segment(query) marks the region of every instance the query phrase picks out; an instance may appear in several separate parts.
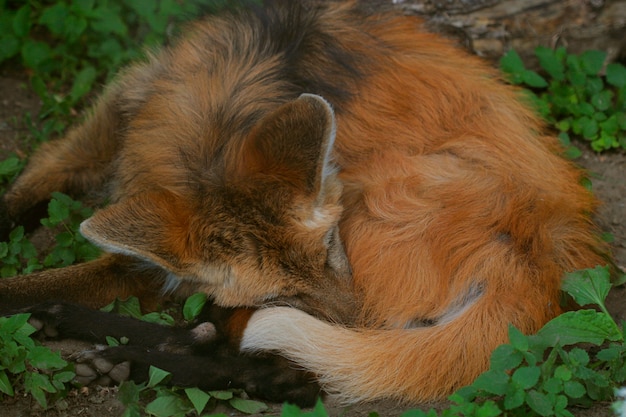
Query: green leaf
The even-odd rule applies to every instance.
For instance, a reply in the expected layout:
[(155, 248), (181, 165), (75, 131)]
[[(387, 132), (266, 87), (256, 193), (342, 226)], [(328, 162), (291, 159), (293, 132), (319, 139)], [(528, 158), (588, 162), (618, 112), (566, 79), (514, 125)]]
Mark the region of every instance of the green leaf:
[(157, 8), (158, 2), (152, 2), (147, 4), (140, 2), (130, 2), (129, 4), (130, 8), (142, 18), (146, 20), (157, 13)]
[(573, 297), (576, 302), (582, 306), (590, 304), (595, 304), (602, 307), (611, 287), (610, 279), (610, 275), (608, 267), (603, 267), (597, 266), (596, 268), (577, 271), (567, 274), (562, 283), (562, 289)]
[(34, 384), (29, 384), (26, 389), (27, 392), (29, 392), (42, 408), (45, 409), (47, 408), (47, 403), (46, 396), (43, 390), (38, 385)]
[(72, 2), (71, 7), (72, 12), (73, 12), (80, 15), (86, 15), (93, 9), (95, 2), (95, 0), (82, 0), (78, 2)]
[(569, 411), (565, 409), (568, 405), (568, 400), (566, 396), (562, 395), (556, 395), (554, 403), (554, 407), (555, 415), (561, 417), (574, 417), (574, 415)]
[(13, 242), (22, 240), (24, 237), (24, 227), (22, 226), (18, 226), (10, 232), (9, 237), (10, 241)]
[(523, 360), (523, 356), (520, 351), (516, 350), (513, 346), (509, 345), (499, 345), (494, 351), (491, 356), (490, 361), (490, 369), (495, 370), (504, 371), (512, 369), (518, 366)]
[(528, 389), (536, 385), (539, 380), (540, 375), (541, 371), (539, 367), (534, 366), (532, 367), (523, 367), (516, 369), (511, 378), (513, 382), (514, 382), (524, 389)]
[(66, 20), (66, 23), (63, 29), (64, 29), (63, 35), (66, 39), (68, 43), (73, 43), (78, 41), (81, 36), (85, 32), (88, 27), (88, 23), (87, 19), (81, 16), (69, 15)]
[(69, 14), (69, 10), (66, 4), (59, 2), (52, 6), (46, 8), (42, 13), (39, 19), (39, 23), (49, 28), (52, 33), (56, 35), (60, 35), (62, 34), (67, 23), (66, 20)]
[(520, 351), (527, 351), (529, 347), (528, 338), (519, 330), (513, 325), (509, 325), (509, 336), (510, 344), (516, 349)]
[(7, 317), (0, 317), (0, 329), (5, 333), (10, 334), (17, 333), (21, 331), (25, 328), (30, 329), (34, 332), (34, 328), (29, 324), (27, 322), (30, 317), (30, 313), (22, 313)]
[(31, 242), (27, 240), (23, 240), (21, 243), (21, 253), (22, 257), (26, 259), (35, 257), (37, 254), (36, 248), (34, 246)]
[(181, 399), (175, 395), (166, 395), (158, 397), (150, 403), (146, 405), (145, 410), (147, 414), (159, 417), (170, 417), (177, 416), (184, 417), (186, 409), (183, 405)]
[(522, 81), (529, 86), (535, 88), (540, 88), (547, 87), (548, 85), (547, 81), (537, 73), (530, 70), (526, 70), (521, 73)]
[(217, 399), (220, 400), (228, 400), (232, 398), (233, 398), (233, 392), (231, 391), (222, 390), (219, 390), (215, 391), (209, 391), (209, 393), (212, 397)]
[(535, 49), (535, 53), (539, 61), (541, 66), (550, 76), (552, 78), (558, 81), (562, 81), (564, 78), (564, 66), (562, 62), (556, 55), (552, 49), (545, 47), (541, 46)]
[(526, 391), (519, 387), (511, 383), (507, 388), (505, 397), (504, 398), (504, 406), (506, 410), (511, 410), (519, 407), (523, 404), (526, 397)]
[(21, 53), (24, 65), (34, 70), (38, 70), (41, 64), (46, 61), (52, 59), (53, 53), (49, 45), (43, 42), (29, 39), (24, 42), (21, 49)]
[(58, 245), (62, 247), (70, 247), (74, 241), (74, 235), (70, 232), (66, 231), (60, 233), (55, 236), (55, 239)]
[(588, 139), (590, 139), (597, 135), (598, 131), (598, 124), (595, 120), (586, 118), (584, 124), (582, 124), (582, 133), (581, 131), (582, 136)]
[(580, 56), (581, 68), (589, 75), (594, 75), (598, 74), (601, 70), (604, 64), (606, 56), (606, 52), (597, 50), (589, 50), (584, 52)]
[(56, 391), (55, 387), (51, 383), (47, 375), (40, 374), (32, 372), (28, 372), (24, 374), (24, 386), (26, 391), (31, 393), (33, 396), (43, 408), (47, 408), (47, 404), (46, 397), (44, 392), (55, 393)]
[(48, 205), (48, 214), (51, 225), (57, 225), (61, 223), (68, 218), (70, 214), (69, 207), (57, 198), (53, 198)]
[(490, 370), (480, 375), (472, 385), (474, 388), (486, 391), (486, 392), (497, 395), (503, 395), (506, 391), (509, 384), (509, 375), (502, 371)]
[(66, 371), (62, 372), (54, 373), (53, 377), (53, 381), (57, 381), (63, 383), (68, 383), (72, 381), (76, 375), (74, 372), (70, 371)]
[(532, 409), (540, 415), (543, 416), (551, 416), (553, 413), (553, 406), (551, 402), (547, 396), (535, 390), (532, 390), (527, 393), (526, 402), (530, 407)]
[(87, 66), (80, 71), (76, 76), (71, 90), (70, 95), (72, 102), (75, 102), (89, 92), (92, 88), (93, 82), (95, 81), (97, 73), (95, 68), (91, 66)]
[[(571, 68), (566, 71), (566, 75), (572, 86), (577, 87), (584, 87), (586, 83), (587, 78), (584, 72), (579, 69), (575, 68)], [(572, 57), (570, 55), (568, 58)]]
[(149, 378), (147, 386), (150, 387), (154, 387), (165, 380), (167, 378), (171, 376), (170, 372), (160, 369), (154, 366), (150, 366), (149, 371)]
[(572, 372), (571, 371), (567, 366), (563, 365), (560, 365), (555, 369), (554, 374), (555, 378), (557, 378), (562, 381), (567, 381), (571, 380), (572, 376)]
[(111, 311), (116, 311), (117, 313), (122, 315), (140, 319), (142, 317), (140, 304), (138, 298), (132, 296), (125, 300), (116, 300), (113, 307)]
[(102, 5), (90, 12), (90, 17), (94, 19), (92, 23), (92, 28), (96, 31), (102, 33), (100, 34), (109, 35), (114, 34), (123, 36), (127, 36), (128, 29), (126, 25), (119, 15), (112, 9)]
[(597, 110), (602, 112), (608, 110), (612, 105), (612, 101), (613, 93), (609, 90), (604, 90), (594, 94), (591, 98), (591, 102)]
[(175, 322), (174, 318), (170, 315), (164, 312), (152, 312), (142, 316), (141, 319), (142, 321), (164, 325), (172, 326)]
[(503, 71), (510, 73), (517, 73), (521, 72), (526, 69), (519, 55), (515, 50), (510, 50), (501, 58), (500, 65)]
[(564, 393), (571, 398), (579, 398), (583, 397), (586, 393), (586, 388), (580, 382), (576, 381), (566, 381), (564, 384)]
[(555, 318), (546, 324), (537, 334), (538, 338), (533, 340), (538, 340), (541, 346), (546, 347), (555, 347), (557, 344), (563, 346), (580, 343), (591, 343), (596, 345), (600, 345), (606, 340), (614, 341), (621, 340), (622, 336), (612, 319), (604, 313), (600, 313), (593, 310), (581, 310), (567, 312)]
[(121, 417), (143, 417), (142, 413), (141, 412), (140, 407), (138, 403), (132, 403), (134, 404), (127, 405)]
[(29, 352), (27, 357), (31, 365), (36, 368), (44, 370), (49, 370), (60, 369), (67, 366), (67, 362), (63, 360), (58, 352), (52, 352), (49, 348), (42, 346), (34, 346)]
[(604, 84), (603, 80), (599, 77), (588, 77), (587, 82), (586, 88), (585, 89), (587, 94), (589, 95), (593, 95), (598, 93), (604, 90)]
[(604, 349), (598, 352), (596, 356), (599, 360), (606, 361), (611, 361), (619, 358), (621, 354), (625, 353), (623, 348), (621, 348), (618, 346), (611, 346), (609, 347)]
[(144, 388), (144, 384), (139, 384), (139, 385), (132, 381), (125, 381), (120, 384), (118, 391), (118, 398), (122, 404), (128, 407), (132, 404), (135, 404), (139, 402), (141, 390)]
[(478, 406), (474, 413), (475, 417), (495, 417), (501, 415), (502, 411), (497, 404), (493, 401), (486, 401), (483, 403), (478, 405)]
[(600, 122), (599, 125), (601, 129), (604, 133), (612, 135), (616, 135), (619, 130), (618, 116), (615, 113), (608, 118), (607, 119)]
[(185, 394), (189, 399), (194, 407), (199, 416), (206, 406), (210, 399), (211, 395), (198, 388), (188, 388), (184, 390)]
[(14, 396), (14, 391), (11, 382), (10, 382), (6, 373), (4, 370), (0, 370), (0, 392), (2, 392), (10, 396)]
[(577, 147), (572, 145), (567, 147), (566, 148), (564, 152), (564, 156), (569, 159), (572, 160), (576, 159), (582, 156), (582, 151)]
[[(318, 400), (312, 412), (303, 412), (298, 406), (286, 403), (283, 406), (281, 414), (281, 417), (328, 417), (328, 414), (325, 409), (321, 400)], [(403, 417), (422, 417), (424, 416), (431, 417), (433, 413), (423, 414), (425, 415), (419, 414), (421, 410), (410, 410), (400, 415)], [(418, 414), (415, 414), (416, 411)]]
[(20, 171), (22, 164), (19, 158), (15, 156), (11, 156), (6, 159), (0, 162), (0, 177), (9, 177), (15, 174)]
[(27, 36), (30, 30), (32, 22), (30, 18), (31, 10), (29, 5), (24, 5), (18, 10), (13, 19), (13, 31), (18, 37), (23, 38)]
[(106, 336), (105, 338), (107, 345), (112, 347), (119, 346), (120, 344), (120, 342), (115, 338), (110, 336)]
[(620, 64), (616, 63), (611, 63), (607, 65), (606, 72), (606, 79), (608, 83), (618, 88), (623, 88), (626, 84), (626, 67)]
[(183, 307), (183, 315), (185, 320), (190, 321), (196, 318), (203, 308), (207, 301), (207, 297), (205, 293), (196, 293), (187, 298)]
[(519, 84), (523, 81), (522, 78), (522, 74), (525, 70), (524, 65), (519, 55), (515, 50), (510, 50), (500, 59), (500, 66), (501, 70), (509, 75), (510, 81), (514, 84)]
[(542, 385), (543, 390), (544, 390), (548, 393), (556, 394), (562, 392), (563, 390), (563, 382), (560, 378), (553, 377), (545, 381)]
[(268, 407), (265, 403), (257, 401), (244, 399), (236, 397), (229, 400), (229, 404), (234, 408), (244, 413), (249, 414), (253, 414), (260, 413), (268, 409)]
[(3, 46), (0, 50), (0, 63), (18, 54), (20, 50), (21, 43), (16, 37), (11, 34), (6, 33), (0, 36), (0, 44)]
[(586, 366), (589, 362), (590, 360), (589, 355), (585, 350), (576, 347), (571, 350), (568, 355), (569, 357), (570, 362), (575, 365), (579, 365)]

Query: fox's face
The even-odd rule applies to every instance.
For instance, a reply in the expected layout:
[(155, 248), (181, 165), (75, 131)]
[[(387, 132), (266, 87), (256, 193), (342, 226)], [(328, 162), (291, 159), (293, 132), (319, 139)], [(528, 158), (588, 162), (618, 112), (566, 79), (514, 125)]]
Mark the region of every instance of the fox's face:
[(288, 304), (333, 320), (348, 321), (355, 312), (350, 279), (350, 268), (340, 240), (337, 225), (341, 212), (340, 200), (341, 188), (330, 159), (335, 133), (334, 116), (330, 105), (319, 96), (303, 95), (298, 99), (283, 105), (261, 120), (239, 147), (225, 157), (217, 175), (200, 183), (191, 181), (184, 193), (152, 187), (142, 192), (136, 191), (97, 213), (82, 224), (81, 231), (87, 238), (110, 252), (125, 254), (143, 259), (164, 269), (186, 285), (213, 296), (216, 303), (226, 306), (261, 306), (271, 304)]

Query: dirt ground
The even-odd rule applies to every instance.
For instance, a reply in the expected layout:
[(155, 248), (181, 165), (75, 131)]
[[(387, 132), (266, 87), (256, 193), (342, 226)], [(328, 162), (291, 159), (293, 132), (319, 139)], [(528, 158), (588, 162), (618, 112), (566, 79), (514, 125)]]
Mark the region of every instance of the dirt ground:
[[(603, 204), (598, 215), (598, 222), (602, 230), (609, 232), (614, 236), (614, 252), (618, 265), (626, 267), (626, 152), (620, 152), (598, 155), (591, 152), (584, 147), (584, 154), (577, 162), (587, 170), (592, 179), (594, 191)], [(116, 398), (116, 388), (95, 387), (73, 390), (68, 397), (58, 402), (48, 410), (42, 410), (32, 398), (18, 395), (14, 398), (5, 398), (0, 404), (0, 416), (8, 417), (29, 416), (75, 416), (116, 417), (122, 414), (123, 408)], [(21, 148), (28, 131), (23, 122), (23, 116), (28, 112), (36, 116), (40, 105), (39, 99), (28, 89), (24, 80), (12, 74), (0, 74), (0, 161), (13, 152), (23, 155), (26, 150)], [(332, 400), (326, 400), (326, 406), (332, 416), (363, 416), (375, 411), (382, 416), (398, 416), (405, 408), (389, 402), (383, 402), (353, 406), (345, 409), (333, 404)], [(626, 320), (626, 288), (613, 289), (609, 297), (609, 308), (618, 320)], [(600, 404), (589, 410), (573, 410), (577, 416), (612, 416), (608, 404)], [(65, 355), (84, 348), (83, 344), (71, 341), (62, 341), (51, 344)], [(240, 415), (231, 409), (224, 407), (214, 411), (232, 415)], [(280, 414), (280, 405), (273, 405), (270, 414)], [(49, 238), (44, 235), (37, 238), (45, 243)], [(430, 408), (431, 404), (423, 407)]]

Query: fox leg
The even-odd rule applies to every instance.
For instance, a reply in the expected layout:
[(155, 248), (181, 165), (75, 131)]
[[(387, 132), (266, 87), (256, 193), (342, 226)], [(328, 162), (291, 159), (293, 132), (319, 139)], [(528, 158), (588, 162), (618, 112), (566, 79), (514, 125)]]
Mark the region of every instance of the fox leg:
[(181, 387), (196, 387), (206, 390), (244, 389), (251, 396), (278, 403), (287, 402), (304, 407), (313, 406), (321, 390), (312, 375), (300, 369), (294, 368), (293, 364), (280, 356), (270, 353), (261, 355), (243, 354), (223, 343), (218, 343), (212, 347), (211, 351), (201, 355), (164, 352), (142, 346), (121, 346), (83, 352), (77, 356), (77, 374), (81, 374), (78, 381), (90, 382), (90, 380), (117, 383), (129, 379), (139, 383), (148, 380), (150, 366), (170, 372), (172, 376), (168, 384)]
[[(44, 335), (65, 338), (70, 338), (104, 344), (107, 336), (128, 338), (128, 345), (82, 352), (75, 355), (77, 382), (87, 384), (94, 382), (100, 384), (118, 383), (128, 379), (140, 382), (147, 381), (151, 365), (172, 373), (170, 384), (185, 387), (193, 386), (208, 390), (219, 390), (231, 388), (242, 388), (250, 395), (274, 402), (288, 401), (303, 406), (312, 406), (321, 389), (309, 373), (293, 367), (292, 363), (274, 354), (253, 355), (240, 353), (238, 346), (229, 339), (233, 336), (222, 332), (232, 332), (248, 314), (242, 314), (242, 309), (224, 308), (213, 305), (207, 306), (200, 315), (199, 322), (190, 327), (164, 326), (64, 302), (46, 302), (27, 309), (31, 316), (31, 323), (36, 322)], [(207, 318), (217, 320), (216, 325), (203, 320)]]
[(100, 308), (113, 301), (117, 297), (124, 298), (137, 295), (144, 309), (154, 310), (163, 298), (161, 290), (166, 278), (166, 273), (159, 268), (147, 266), (142, 262), (128, 256), (106, 254), (95, 260), (88, 262), (63, 268), (45, 270), (22, 276), (13, 277), (0, 280), (0, 313), (5, 314), (18, 311), (24, 308), (49, 300), (64, 301), (78, 303), (91, 308)]

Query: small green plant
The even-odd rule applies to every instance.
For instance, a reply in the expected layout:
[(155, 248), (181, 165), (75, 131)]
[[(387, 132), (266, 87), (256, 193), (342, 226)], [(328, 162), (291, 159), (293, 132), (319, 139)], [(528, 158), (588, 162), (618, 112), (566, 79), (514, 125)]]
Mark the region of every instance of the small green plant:
[(79, 262), (95, 259), (99, 254), (99, 250), (85, 239), (78, 231), (81, 222), (92, 214), (92, 209), (83, 206), (80, 202), (72, 200), (69, 196), (61, 193), (53, 193), (53, 197), (48, 206), (48, 217), (40, 221), (44, 226), (56, 230), (60, 230), (55, 237), (56, 245), (45, 258), (42, 265), (39, 260), (39, 256), (35, 247), (26, 237), (22, 226), (18, 226), (10, 233), (8, 242), (0, 242), (0, 277), (7, 277), (29, 273), (44, 267), (50, 268), (67, 266)]
[(78, 106), (96, 83), (109, 81), (120, 67), (143, 56), (145, 48), (163, 44), (180, 22), (224, 7), (229, 2), (225, 0), (191, 0), (182, 2), (174, 0), (157, 0), (148, 2), (140, 0), (114, 0), (103, 2), (92, 0), (77, 1), (41, 2), (0, 2), (0, 64), (17, 61), (29, 72), (32, 89), (40, 96), (43, 106), (38, 118), (44, 122), (40, 126), (29, 118), (27, 124), (40, 140), (46, 140), (50, 134), (61, 134), (75, 114), (74, 108)]
[[(268, 406), (264, 403), (243, 398), (243, 392), (239, 390), (213, 391), (206, 391), (196, 388), (186, 388), (168, 387), (164, 385), (170, 377), (170, 373), (154, 367), (150, 367), (148, 383), (135, 384), (131, 381), (122, 383), (119, 389), (119, 399), (127, 407), (122, 417), (136, 417), (147, 415), (159, 417), (183, 417), (195, 411), (198, 415), (207, 415), (202, 413), (214, 408), (218, 401), (225, 402), (238, 411), (248, 414), (256, 414), (267, 410)], [(147, 398), (155, 398), (146, 404), (145, 403)], [(224, 416), (224, 414), (218, 414), (213, 417)]]
[(132, 296), (123, 300), (117, 299), (108, 305), (102, 308), (101, 310), (107, 312), (114, 312), (114, 313), (148, 322), (172, 326), (175, 322), (174, 318), (166, 311), (157, 311), (145, 314), (142, 313), (140, 303), (137, 297)]
[[(294, 405), (290, 404), (285, 404), (282, 409), (281, 417), (328, 417), (328, 414), (321, 400), (318, 400), (313, 410), (308, 412), (304, 412), (298, 407)], [(369, 417), (377, 417), (378, 413), (373, 412), (369, 414)]]
[(8, 184), (12, 182), (21, 171), (24, 166), (24, 161), (19, 159), (16, 155), (11, 155), (1, 162), (0, 160), (0, 191), (3, 191), (4, 187)]
[[(624, 327), (617, 324), (607, 312), (604, 301), (611, 286), (608, 269), (599, 267), (568, 274), (562, 287), (580, 305), (594, 304), (600, 311), (589, 309), (567, 312), (550, 321), (536, 335), (526, 336), (512, 326), (509, 333), (510, 343), (497, 348), (492, 354), (490, 369), (479, 377), (471, 386), (461, 389), (450, 398), (455, 404), (449, 410), (442, 412), (441, 416), (458, 415), (470, 416), (481, 415), (540, 416), (574, 416), (566, 407), (577, 406), (588, 406), (597, 401), (605, 401), (611, 398), (615, 388), (626, 382), (626, 346), (624, 342)], [(596, 349), (584, 350), (576, 345), (582, 343), (597, 345)], [(404, 416), (436, 415), (431, 412), (422, 414), (413, 412)]]
[(72, 365), (63, 360), (60, 354), (38, 344), (29, 337), (36, 330), (28, 322), (29, 314), (20, 314), (9, 317), (0, 317), (0, 395), (14, 396), (16, 389), (21, 390), (32, 395), (43, 408), (47, 407), (48, 397), (55, 399), (64, 395), (67, 391), (67, 385), (75, 376)]
[[(140, 303), (137, 297), (132, 296), (123, 300), (117, 299), (108, 305), (102, 308), (101, 311), (110, 312), (137, 319), (148, 322), (171, 326), (175, 324), (175, 320), (171, 314), (167, 311), (158, 311), (142, 314)], [(202, 310), (207, 301), (207, 296), (203, 293), (196, 293), (187, 298), (182, 309), (183, 317), (185, 321), (190, 322), (194, 320)], [(129, 339), (117, 340), (107, 337), (108, 345), (115, 346), (128, 343)]]
[(0, 242), (0, 258), (2, 265), (0, 268), (0, 275), (2, 278), (14, 276), (20, 273), (29, 273), (42, 268), (37, 258), (37, 251), (33, 244), (25, 237), (23, 226), (19, 226), (10, 233), (8, 242)]
[(48, 206), (48, 215), (49, 217), (41, 220), (42, 225), (48, 228), (53, 229), (60, 228), (61, 230), (55, 237), (56, 244), (53, 249), (46, 257), (43, 264), (46, 268), (55, 267), (62, 267), (71, 265), (77, 262), (82, 262), (95, 259), (100, 254), (99, 250), (82, 236), (79, 231), (80, 223), (93, 214), (93, 210), (90, 208), (62, 193), (54, 192)]
[(620, 147), (626, 149), (626, 68), (618, 63), (611, 63), (605, 66), (606, 52), (591, 50), (578, 55), (567, 54), (565, 48), (551, 49), (544, 47), (538, 47), (535, 52), (545, 77), (536, 72), (526, 69), (519, 55), (512, 49), (501, 59), (501, 68), (508, 76), (511, 83), (523, 85), (532, 89), (528, 93), (539, 112), (548, 122), (560, 131), (560, 138), (569, 149), (569, 156), (578, 156), (576, 150), (570, 147), (570, 136), (573, 134), (590, 142), (592, 149), (599, 152)]
[(200, 313), (204, 307), (207, 301), (207, 295), (204, 293), (196, 293), (188, 297), (183, 306), (183, 316), (186, 321), (190, 322), (197, 318)]

